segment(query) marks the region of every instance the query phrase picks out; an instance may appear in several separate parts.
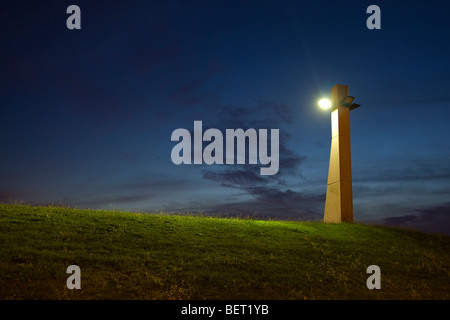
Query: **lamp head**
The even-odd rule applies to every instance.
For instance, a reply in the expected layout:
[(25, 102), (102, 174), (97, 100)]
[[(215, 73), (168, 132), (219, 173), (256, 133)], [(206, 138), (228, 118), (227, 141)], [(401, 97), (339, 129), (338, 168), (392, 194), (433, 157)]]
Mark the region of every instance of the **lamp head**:
[(351, 96), (347, 96), (343, 98), (340, 104), (342, 106), (346, 107), (350, 107), (350, 106), (355, 98)]
[(322, 99), (318, 101), (318, 105), (323, 109), (326, 110), (330, 109), (332, 105), (330, 100), (325, 98)]
[(349, 108), (351, 110), (355, 109), (361, 106), (360, 104), (353, 103), (355, 97), (351, 96), (345, 96), (339, 103), (337, 106), (336, 102), (331, 102), (329, 99), (325, 98), (318, 100), (318, 104), (322, 109), (327, 110), (331, 109), (332, 111), (336, 109), (337, 109), (338, 106), (343, 107)]

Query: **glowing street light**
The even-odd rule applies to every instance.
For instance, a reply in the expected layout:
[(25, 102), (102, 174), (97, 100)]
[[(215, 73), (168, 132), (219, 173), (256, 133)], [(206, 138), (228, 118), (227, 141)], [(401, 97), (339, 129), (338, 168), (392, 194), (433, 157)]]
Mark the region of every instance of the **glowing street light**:
[(322, 99), (318, 101), (318, 105), (323, 109), (326, 110), (331, 108), (331, 101), (328, 99), (324, 99), (326, 98)]
[(348, 95), (348, 86), (344, 85), (335, 85), (331, 90), (331, 101), (322, 98), (319, 102), (319, 106), (324, 109), (331, 109), (332, 135), (328, 178), (324, 217), (324, 222), (331, 222), (335, 223), (344, 222), (353, 222), (353, 216), (352, 180), (351, 167), (350, 128), (349, 111), (357, 108), (361, 105), (353, 103), (354, 97)]

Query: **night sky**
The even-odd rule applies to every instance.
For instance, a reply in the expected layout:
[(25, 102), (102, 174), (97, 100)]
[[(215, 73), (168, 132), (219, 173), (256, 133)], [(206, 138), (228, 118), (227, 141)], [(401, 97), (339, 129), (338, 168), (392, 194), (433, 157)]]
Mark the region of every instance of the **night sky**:
[[(445, 1), (382, 1), (376, 0), (298, 1), (26, 1), (2, 1), (0, 13), (1, 56), (0, 115), (0, 202), (21, 201), (35, 205), (58, 204), (83, 208), (116, 209), (143, 212), (186, 212), (314, 221), (323, 219), (331, 137), (330, 113), (317, 107), (317, 99), (328, 96), (333, 85), (345, 83), (361, 108), (351, 111), (351, 129), (354, 217), (357, 222), (410, 227), (427, 232), (450, 233), (450, 4)], [(171, 150), (177, 143), (170, 140), (173, 130), (184, 127), (192, 133), (195, 120), (202, 120), (204, 129), (280, 129), (280, 170), (276, 175), (264, 176), (259, 173), (261, 165), (174, 165), (171, 159)], [(373, 3), (381, 8), (381, 30), (368, 30), (366, 8)], [(66, 8), (72, 4), (81, 7), (81, 30), (68, 30)]]

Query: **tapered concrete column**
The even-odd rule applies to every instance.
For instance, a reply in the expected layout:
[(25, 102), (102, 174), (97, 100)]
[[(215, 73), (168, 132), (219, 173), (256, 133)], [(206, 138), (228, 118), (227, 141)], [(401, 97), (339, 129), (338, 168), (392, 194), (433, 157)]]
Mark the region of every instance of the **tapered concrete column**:
[(330, 222), (334, 223), (345, 222), (353, 222), (353, 217), (352, 177), (351, 168), (350, 128), (350, 120), (349, 118), (350, 108), (341, 106), (340, 103), (344, 97), (348, 96), (348, 86), (344, 85), (335, 85), (331, 90), (331, 101), (334, 106), (338, 106), (331, 113), (332, 136), (327, 189), (324, 218), (324, 222)]

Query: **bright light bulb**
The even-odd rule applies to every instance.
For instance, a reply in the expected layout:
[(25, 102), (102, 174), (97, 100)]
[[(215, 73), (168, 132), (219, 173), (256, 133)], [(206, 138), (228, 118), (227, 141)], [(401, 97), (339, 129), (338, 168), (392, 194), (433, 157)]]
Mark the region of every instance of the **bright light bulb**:
[(331, 109), (331, 101), (328, 99), (320, 99), (318, 103), (321, 108), (325, 110), (329, 109), (330, 107)]

